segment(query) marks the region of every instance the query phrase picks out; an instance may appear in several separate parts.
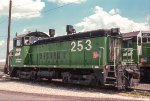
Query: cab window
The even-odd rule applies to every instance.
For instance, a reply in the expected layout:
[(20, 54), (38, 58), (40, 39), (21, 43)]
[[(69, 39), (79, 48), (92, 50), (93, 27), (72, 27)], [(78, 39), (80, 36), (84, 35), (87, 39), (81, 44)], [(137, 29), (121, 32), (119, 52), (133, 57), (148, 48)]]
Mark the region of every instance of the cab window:
[(22, 39), (15, 39), (13, 42), (14, 45), (12, 46), (17, 47), (22, 46)]
[(22, 46), (22, 40), (21, 39), (17, 39), (16, 42), (16, 46)]
[(30, 42), (29, 37), (25, 37), (24, 40), (24, 45), (30, 45)]
[(150, 43), (150, 33), (142, 33), (142, 42), (145, 43)]
[(143, 37), (142, 42), (146, 43), (150, 43), (150, 37)]
[(127, 47), (130, 48), (132, 47), (132, 40), (128, 40), (127, 43)]

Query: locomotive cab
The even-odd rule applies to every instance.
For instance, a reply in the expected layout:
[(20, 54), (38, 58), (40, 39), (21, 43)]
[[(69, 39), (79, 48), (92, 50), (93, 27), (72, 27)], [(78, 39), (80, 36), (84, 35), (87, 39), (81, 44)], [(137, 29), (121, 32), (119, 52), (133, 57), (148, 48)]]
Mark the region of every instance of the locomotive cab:
[(13, 40), (13, 50), (10, 52), (14, 54), (9, 55), (9, 58), (10, 62), (9, 60), (10, 67), (9, 69), (10, 75), (14, 73), (10, 73), (12, 72), (14, 68), (19, 67), (23, 67), (28, 64), (30, 64), (31, 57), (30, 56), (30, 47), (31, 47), (33, 43), (37, 42), (39, 40), (45, 39), (50, 37), (46, 34), (42, 32), (29, 32), (31, 33), (16, 36)]

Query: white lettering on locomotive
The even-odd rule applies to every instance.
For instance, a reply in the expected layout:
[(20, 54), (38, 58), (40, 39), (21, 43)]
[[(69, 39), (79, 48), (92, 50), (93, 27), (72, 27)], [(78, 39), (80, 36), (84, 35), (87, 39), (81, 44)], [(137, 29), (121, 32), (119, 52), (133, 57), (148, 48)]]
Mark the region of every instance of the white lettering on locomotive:
[(17, 58), (16, 61), (16, 63), (20, 63), (22, 60), (23, 59)]
[(15, 56), (20, 56), (21, 52), (21, 48), (16, 48)]
[[(90, 51), (92, 48), (92, 44), (91, 40), (86, 40), (84, 44), (83, 41), (76, 41), (78, 42), (72, 41), (71, 44), (71, 52), (82, 51), (84, 49), (88, 51)], [(85, 47), (82, 45), (85, 44)]]

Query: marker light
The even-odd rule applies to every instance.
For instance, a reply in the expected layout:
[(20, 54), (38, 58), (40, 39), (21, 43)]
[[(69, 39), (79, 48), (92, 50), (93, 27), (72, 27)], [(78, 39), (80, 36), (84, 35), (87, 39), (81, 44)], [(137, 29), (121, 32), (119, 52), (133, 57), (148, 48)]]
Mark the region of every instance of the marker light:
[(106, 65), (105, 68), (105, 70), (108, 70), (109, 69), (109, 65)]

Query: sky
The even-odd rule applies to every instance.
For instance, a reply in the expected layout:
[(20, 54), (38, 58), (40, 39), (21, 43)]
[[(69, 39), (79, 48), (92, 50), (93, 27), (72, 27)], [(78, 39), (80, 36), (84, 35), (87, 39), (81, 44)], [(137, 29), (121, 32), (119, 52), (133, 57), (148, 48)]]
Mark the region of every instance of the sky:
[[(140, 30), (150, 30), (150, 0), (12, 0), (12, 11), (11, 36), (10, 47), (12, 50), (12, 42), (14, 36), (15, 38), (16, 33), (21, 34), (28, 33), (26, 32), (32, 31), (36, 31), (48, 32), (48, 29), (55, 29), (56, 31), (56, 36), (65, 35), (66, 33), (65, 26), (69, 24), (73, 25), (77, 32), (93, 30), (97, 29), (101, 29), (120, 28), (121, 33), (122, 32), (128, 32)], [(6, 51), (6, 47), (8, 24), (8, 18), (9, 0), (0, 0), (0, 62), (5, 61)]]

